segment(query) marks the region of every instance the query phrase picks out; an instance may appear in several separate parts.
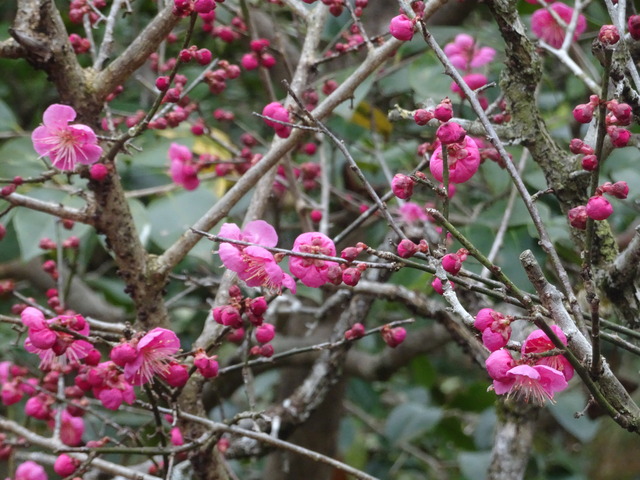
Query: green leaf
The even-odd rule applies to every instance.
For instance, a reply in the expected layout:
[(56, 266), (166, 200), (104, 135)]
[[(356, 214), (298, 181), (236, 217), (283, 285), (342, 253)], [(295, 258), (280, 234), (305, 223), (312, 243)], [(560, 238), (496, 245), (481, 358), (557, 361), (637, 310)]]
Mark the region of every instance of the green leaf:
[[(163, 249), (168, 248), (216, 202), (217, 198), (211, 191), (202, 186), (194, 191), (178, 191), (153, 201), (146, 209), (151, 226), (151, 238), (154, 243)], [(200, 241), (189, 254), (207, 261), (211, 261), (211, 243), (207, 241)]]
[(487, 473), (491, 460), (491, 451), (485, 451), (483, 452), (461, 452), (458, 456), (458, 463), (461, 471), (464, 477), (469, 480), (482, 480), (487, 477)]
[(410, 441), (424, 434), (436, 425), (444, 415), (440, 408), (432, 407), (427, 407), (423, 405), (414, 403), (406, 403), (396, 407), (389, 416), (386, 422), (384, 430), (385, 436), (393, 443), (398, 443), (406, 441)]

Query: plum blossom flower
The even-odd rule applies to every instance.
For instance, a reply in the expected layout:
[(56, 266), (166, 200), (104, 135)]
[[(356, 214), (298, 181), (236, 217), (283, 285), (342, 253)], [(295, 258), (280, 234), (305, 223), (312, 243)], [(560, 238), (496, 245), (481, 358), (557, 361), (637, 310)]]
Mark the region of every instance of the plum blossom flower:
[(406, 16), (402, 14), (392, 18), (389, 27), (389, 31), (392, 36), (399, 40), (403, 41), (407, 41), (411, 40), (414, 34), (414, 22)]
[(509, 340), (511, 335), (511, 324), (513, 317), (505, 315), (490, 308), (484, 308), (479, 311), (474, 322), (474, 326), (482, 332), (482, 337), (483, 343), (489, 350), (493, 352), (505, 346)]
[(554, 394), (565, 389), (568, 385), (564, 375), (556, 369), (543, 365), (519, 365), (508, 370), (507, 377), (504, 381), (494, 380), (493, 384), (495, 392), (500, 395), (507, 393), (510, 396), (515, 396), (527, 402), (531, 401), (538, 405), (543, 405), (546, 399), (553, 401)]
[(428, 218), (425, 211), (423, 207), (413, 202), (405, 202), (399, 209), (399, 213), (401, 218), (404, 223), (411, 224), (420, 221), (426, 221)]
[[(547, 9), (542, 8), (533, 13), (531, 20), (531, 25), (534, 35), (542, 40), (554, 48), (561, 48), (565, 37), (565, 28), (558, 23)], [(566, 24), (570, 23), (574, 9), (561, 2), (555, 2), (549, 6)], [(583, 14), (579, 14), (573, 38), (574, 42), (586, 29), (586, 20)]]
[[(294, 294), (296, 290), (295, 281), (279, 267), (272, 253), (261, 246), (245, 246), (222, 242), (219, 248), (219, 255), (225, 267), (237, 273), (240, 278), (246, 282), (248, 286), (263, 286), (271, 291), (280, 292), (283, 286), (289, 288)], [(224, 223), (218, 235), (229, 239), (255, 243), (268, 247), (273, 247), (277, 244), (278, 238), (274, 228), (263, 220), (257, 220), (248, 223), (242, 232), (236, 224)]]
[(23, 324), (28, 327), (28, 335), (23, 347), (29, 352), (37, 354), (41, 359), (40, 368), (45, 371), (57, 366), (63, 366), (68, 364), (76, 365), (93, 350), (93, 345), (85, 340), (80, 340), (66, 332), (51, 329), (51, 326), (58, 326), (67, 328), (85, 336), (89, 334), (89, 325), (81, 315), (68, 316), (62, 315), (46, 321), (43, 313), (32, 307), (28, 307), (20, 313)]
[(478, 68), (490, 63), (494, 59), (496, 52), (492, 47), (479, 47), (472, 36), (464, 33), (461, 33), (456, 36), (453, 42), (444, 46), (444, 51), (453, 65), (457, 68), (464, 71), (468, 71), (473, 68)]
[[(329, 282), (328, 275), (328, 271), (330, 267), (334, 262), (311, 258), (307, 258), (292, 256), (290, 262), (290, 271), (301, 280), (304, 285), (316, 288)], [(291, 249), (295, 252), (317, 254), (329, 256), (335, 256), (336, 252), (334, 242), (328, 237), (322, 233), (318, 232), (308, 232), (298, 236), (294, 242), (293, 249)]]
[(124, 372), (125, 380), (133, 385), (139, 386), (152, 381), (156, 373), (165, 376), (168, 372), (168, 366), (173, 356), (180, 348), (180, 342), (176, 334), (170, 330), (158, 327), (150, 331), (139, 340), (136, 344), (137, 355), (135, 359), (124, 366)]
[[(542, 330), (537, 329), (530, 334), (523, 343), (522, 348), (522, 354), (525, 355), (535, 353), (543, 353), (555, 349), (556, 347), (546, 334)], [(536, 364), (548, 366), (560, 371), (568, 382), (574, 375), (574, 368), (563, 355), (554, 355), (556, 356), (541, 357), (536, 360)], [(567, 343), (567, 339), (561, 328), (556, 325), (552, 325), (551, 328), (556, 335), (565, 346)]]
[(73, 171), (77, 163), (89, 165), (97, 162), (102, 154), (102, 149), (97, 143), (97, 138), (93, 130), (88, 126), (80, 124), (69, 125), (76, 117), (76, 111), (70, 106), (58, 104), (53, 104), (46, 109), (43, 115), (43, 124), (35, 129), (32, 134), (33, 147), (39, 155), (49, 157), (54, 167), (60, 170)]
[[(474, 140), (467, 135), (462, 142), (449, 145), (446, 146), (448, 155), (449, 183), (463, 183), (469, 180), (475, 174), (479, 167), (480, 163), (480, 155), (478, 147)], [(433, 152), (430, 163), (430, 170), (433, 176), (439, 181), (443, 182), (443, 166), (442, 149), (444, 147), (440, 144)]]
[(15, 480), (48, 480), (48, 477), (43, 467), (35, 462), (30, 460), (24, 462), (17, 467), (15, 474)]
[(192, 152), (186, 147), (176, 143), (172, 143), (168, 151), (168, 156), (170, 160), (170, 168), (169, 172), (173, 181), (177, 184), (181, 185), (187, 190), (193, 190), (197, 188), (200, 182), (198, 178), (198, 166), (193, 160)]

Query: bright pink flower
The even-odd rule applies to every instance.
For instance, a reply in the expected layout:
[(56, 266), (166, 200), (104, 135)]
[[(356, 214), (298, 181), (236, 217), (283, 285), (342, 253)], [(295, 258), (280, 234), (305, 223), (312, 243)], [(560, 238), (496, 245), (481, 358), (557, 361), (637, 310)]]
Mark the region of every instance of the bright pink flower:
[(426, 221), (428, 218), (425, 211), (423, 207), (413, 202), (407, 202), (399, 208), (399, 213), (403, 221), (408, 224), (414, 223), (418, 221)]
[(436, 134), (438, 140), (445, 145), (462, 142), (466, 135), (465, 129), (455, 122), (448, 122), (443, 124), (437, 129)]
[[(274, 129), (276, 134), (277, 135), (282, 138), (287, 138), (291, 131), (291, 127), (277, 122), (281, 122), (291, 123), (291, 119), (288, 110), (278, 102), (272, 102), (264, 107), (262, 115), (270, 118), (263, 118), (265, 124)], [(276, 122), (272, 120), (278, 120)]]
[(530, 400), (537, 405), (543, 405), (547, 399), (553, 401), (553, 395), (557, 392), (564, 390), (568, 385), (564, 375), (556, 369), (543, 365), (519, 365), (510, 369), (507, 373), (507, 378), (503, 381), (494, 379), (493, 386), (496, 393), (500, 395), (507, 393), (511, 396), (515, 396), (527, 402)]
[(409, 239), (405, 238), (400, 241), (397, 248), (397, 254), (402, 258), (409, 258), (416, 254), (419, 250), (419, 246)]
[[(553, 17), (544, 7), (533, 13), (531, 20), (531, 25), (534, 35), (544, 41), (552, 47), (557, 48), (561, 47), (565, 37), (565, 27), (559, 25)], [(566, 24), (570, 23), (573, 12), (572, 8), (561, 2), (555, 2), (549, 6)], [(574, 42), (586, 29), (586, 18), (580, 13), (574, 34)]]
[[(219, 236), (230, 239), (248, 242), (258, 244), (267, 247), (276, 247), (278, 240), (278, 236), (273, 226), (262, 220), (256, 220), (248, 223), (242, 231), (236, 224), (230, 223), (223, 224), (219, 232)], [(245, 247), (237, 245), (232, 245), (236, 248), (240, 250)]]
[(32, 461), (26, 461), (17, 467), (15, 475), (14, 480), (48, 480), (48, 477), (46, 473), (44, 468), (40, 465)]
[(462, 33), (457, 35), (452, 43), (445, 45), (444, 51), (453, 65), (457, 68), (466, 71), (472, 68), (478, 68), (489, 63), (494, 59), (496, 52), (492, 47), (484, 47), (478, 48), (472, 36)]
[(613, 208), (607, 199), (602, 196), (596, 195), (589, 198), (586, 207), (586, 215), (595, 220), (604, 220), (608, 218), (613, 212)]
[(508, 380), (508, 373), (510, 369), (517, 366), (509, 350), (504, 349), (500, 349), (491, 353), (485, 362), (488, 374), (494, 380), (502, 382)]
[(172, 355), (176, 353), (180, 348), (180, 342), (177, 336), (173, 331), (158, 327), (150, 331), (139, 340), (136, 345), (137, 355), (136, 359), (125, 365), (124, 370), (125, 380), (134, 385), (142, 385), (148, 382), (152, 382), (155, 375), (159, 374), (163, 376), (168, 372), (168, 364), (172, 359)]
[(186, 147), (173, 142), (168, 151), (168, 156), (170, 160), (170, 174), (174, 183), (181, 185), (187, 190), (194, 190), (199, 186), (198, 171), (198, 167), (193, 160), (192, 152)]
[(97, 162), (102, 154), (102, 149), (97, 143), (97, 138), (94, 132), (90, 127), (80, 124), (68, 125), (76, 116), (76, 112), (72, 107), (58, 104), (53, 104), (46, 109), (43, 116), (44, 125), (36, 128), (32, 134), (33, 147), (39, 155), (49, 157), (54, 167), (60, 170), (72, 171), (77, 163), (89, 165)]
[[(327, 274), (328, 269), (334, 262), (319, 259), (307, 258), (292, 256), (289, 263), (291, 273), (299, 278), (304, 285), (311, 287), (319, 287), (329, 281)], [(319, 232), (307, 232), (298, 236), (294, 242), (292, 250), (295, 252), (315, 254), (330, 256), (336, 256), (336, 251), (334, 242), (327, 236)]]
[(221, 243), (219, 250), (219, 254), (222, 261), (226, 268), (236, 272), (241, 279), (249, 286), (255, 287), (262, 286), (273, 292), (280, 292), (283, 286), (288, 288), (295, 293), (296, 289), (295, 281), (278, 266), (273, 255), (267, 250), (261, 247), (251, 246), (239, 250), (227, 243)]
[(404, 15), (399, 15), (392, 18), (389, 27), (389, 31), (392, 36), (399, 40), (404, 41), (408, 41), (412, 39), (414, 32), (414, 25), (413, 21)]
[[(480, 153), (477, 145), (473, 139), (467, 136), (463, 142), (446, 146), (448, 155), (449, 183), (463, 183), (469, 180), (475, 174), (479, 167), (480, 163)], [(431, 156), (430, 165), (430, 170), (433, 176), (439, 181), (443, 182), (443, 165), (442, 150), (443, 146), (440, 143)]]
[[(538, 329), (532, 332), (523, 343), (521, 352), (524, 355), (535, 353), (542, 353), (556, 348), (554, 344), (542, 330)], [(574, 376), (574, 368), (564, 356), (559, 355), (537, 358), (534, 362), (538, 365), (545, 365), (562, 372), (568, 382)], [(567, 339), (563, 331), (556, 325), (552, 325), (551, 328), (565, 346), (567, 343)]]
[(47, 370), (59, 365), (63, 366), (69, 364), (76, 365), (93, 350), (93, 345), (85, 340), (77, 340), (73, 335), (64, 332), (50, 329), (51, 324), (71, 329), (82, 335), (89, 335), (89, 325), (81, 315), (69, 316), (60, 316), (46, 321), (44, 315), (38, 310), (28, 306), (21, 314), (22, 321), (28, 328), (28, 336), (24, 344), (26, 350), (41, 357), (40, 369)]

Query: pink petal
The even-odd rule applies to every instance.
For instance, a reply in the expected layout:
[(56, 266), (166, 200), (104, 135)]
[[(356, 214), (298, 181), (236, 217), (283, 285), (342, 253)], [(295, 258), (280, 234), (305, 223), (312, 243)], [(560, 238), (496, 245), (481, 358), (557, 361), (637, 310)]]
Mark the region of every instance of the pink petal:
[(257, 220), (247, 223), (243, 231), (244, 240), (262, 245), (268, 247), (276, 247), (278, 240), (278, 236), (273, 226), (263, 220)]
[(76, 118), (76, 112), (72, 107), (60, 104), (53, 104), (46, 109), (43, 115), (43, 122), (45, 126), (49, 128), (53, 127), (58, 128), (66, 128), (67, 124)]

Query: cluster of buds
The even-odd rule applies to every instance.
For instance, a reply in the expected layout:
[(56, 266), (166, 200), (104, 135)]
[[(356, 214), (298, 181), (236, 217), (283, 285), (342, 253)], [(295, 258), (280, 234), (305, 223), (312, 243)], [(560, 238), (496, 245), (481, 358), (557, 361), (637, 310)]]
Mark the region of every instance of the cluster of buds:
[(211, 93), (216, 94), (222, 93), (226, 88), (226, 81), (238, 78), (241, 72), (239, 65), (231, 64), (225, 60), (221, 60), (218, 64), (219, 68), (205, 73), (203, 80), (208, 86)]
[(590, 145), (586, 144), (583, 140), (576, 138), (571, 140), (569, 147), (571, 152), (575, 154), (580, 154), (584, 155), (581, 161), (583, 169), (588, 171), (592, 171), (596, 169), (598, 165), (598, 161), (597, 157), (594, 153), (594, 149)]
[(100, 16), (92, 7), (92, 4), (95, 9), (103, 9), (106, 5), (106, 0), (93, 0), (90, 5), (88, 0), (71, 0), (69, 7), (69, 17), (72, 23), (81, 25), (86, 14), (92, 26), (99, 20)]
[(10, 195), (16, 191), (17, 187), (23, 184), (23, 178), (19, 176), (16, 176), (9, 184), (5, 186), (0, 189), (0, 196), (4, 197)]
[(265, 124), (274, 129), (276, 135), (282, 138), (288, 138), (291, 132), (291, 126), (279, 122), (291, 123), (291, 118), (288, 110), (278, 102), (272, 102), (264, 107), (262, 113)]
[(416, 109), (413, 114), (414, 122), (418, 125), (422, 126), (425, 125), (434, 118), (444, 123), (449, 121), (453, 116), (453, 108), (451, 100), (446, 96), (433, 110), (425, 109)]
[(452, 275), (457, 275), (462, 267), (462, 264), (466, 259), (469, 253), (467, 249), (461, 248), (455, 253), (451, 253), (444, 256), (441, 261), (443, 267), (445, 271)]
[(184, 17), (188, 16), (194, 11), (200, 14), (207, 14), (211, 12), (216, 8), (216, 4), (214, 0), (174, 0), (174, 3), (172, 13), (177, 16)]
[(397, 247), (397, 254), (402, 258), (409, 258), (413, 256), (418, 252), (423, 253), (428, 253), (429, 249), (428, 243), (425, 239), (421, 239), (418, 244), (414, 243), (411, 239), (405, 238), (400, 241)]
[[(337, 42), (332, 50), (328, 50), (324, 55), (328, 57), (334, 55), (351, 51), (356, 49), (364, 44), (364, 38), (361, 34), (359, 26), (355, 24), (352, 24), (348, 31), (343, 32), (342, 35), (343, 42)], [(358, 0), (356, 0), (357, 4)]]
[(209, 64), (212, 60), (212, 55), (211, 51), (205, 48), (200, 48), (200, 50), (197, 46), (193, 45), (186, 49), (182, 49), (179, 53), (178, 57), (182, 63), (188, 63), (192, 60), (194, 60), (200, 65), (205, 66)]
[(268, 309), (268, 305), (264, 297), (243, 297), (242, 293), (239, 287), (235, 285), (229, 288), (229, 301), (226, 305), (215, 307), (212, 312), (213, 319), (219, 324), (229, 327), (234, 330), (227, 338), (231, 341), (241, 340), (245, 334), (245, 326), (252, 325), (255, 329), (255, 336), (256, 340), (260, 345), (254, 346), (251, 350), (251, 355), (257, 355), (268, 357), (272, 356), (274, 352), (273, 346), (268, 343), (275, 337), (275, 326), (264, 322), (264, 315)]
[[(630, 125), (632, 120), (632, 110), (629, 104), (623, 103), (619, 103), (617, 100), (613, 99), (604, 103), (608, 111), (605, 118), (605, 123), (607, 127), (607, 133), (614, 147), (620, 148), (626, 146), (630, 140), (631, 134), (629, 130), (621, 127)], [(576, 106), (573, 111), (573, 115), (576, 121), (580, 123), (591, 123), (595, 110), (602, 102), (597, 95), (591, 95), (589, 103)]]
[(346, 340), (350, 341), (355, 340), (361, 338), (365, 335), (365, 327), (360, 323), (355, 323), (352, 327), (345, 332), (344, 336)]
[(74, 51), (74, 53), (78, 54), (87, 53), (90, 49), (91, 45), (89, 40), (80, 36), (80, 35), (73, 33), (69, 35), (69, 41)]
[(613, 208), (610, 202), (604, 196), (605, 193), (619, 199), (623, 199), (627, 198), (629, 190), (628, 184), (623, 181), (613, 183), (607, 182), (596, 189), (595, 195), (590, 198), (585, 206), (578, 206), (571, 209), (568, 213), (569, 222), (572, 227), (583, 230), (586, 228), (587, 219), (590, 218), (597, 221), (607, 219), (613, 212)]
[(275, 58), (267, 52), (271, 42), (267, 39), (261, 38), (250, 41), (250, 46), (251, 52), (243, 55), (241, 62), (242, 67), (246, 70), (252, 70), (256, 69), (260, 66), (267, 68), (272, 68), (276, 63)]
[(212, 37), (217, 38), (226, 43), (231, 43), (236, 41), (246, 34), (248, 29), (246, 24), (242, 18), (238, 17), (233, 17), (229, 25), (214, 26), (211, 32)]
[(507, 345), (512, 332), (511, 323), (514, 319), (512, 316), (505, 315), (490, 308), (484, 308), (479, 311), (474, 322), (474, 327), (482, 333), (482, 339), (483, 343), (488, 350), (493, 352)]

